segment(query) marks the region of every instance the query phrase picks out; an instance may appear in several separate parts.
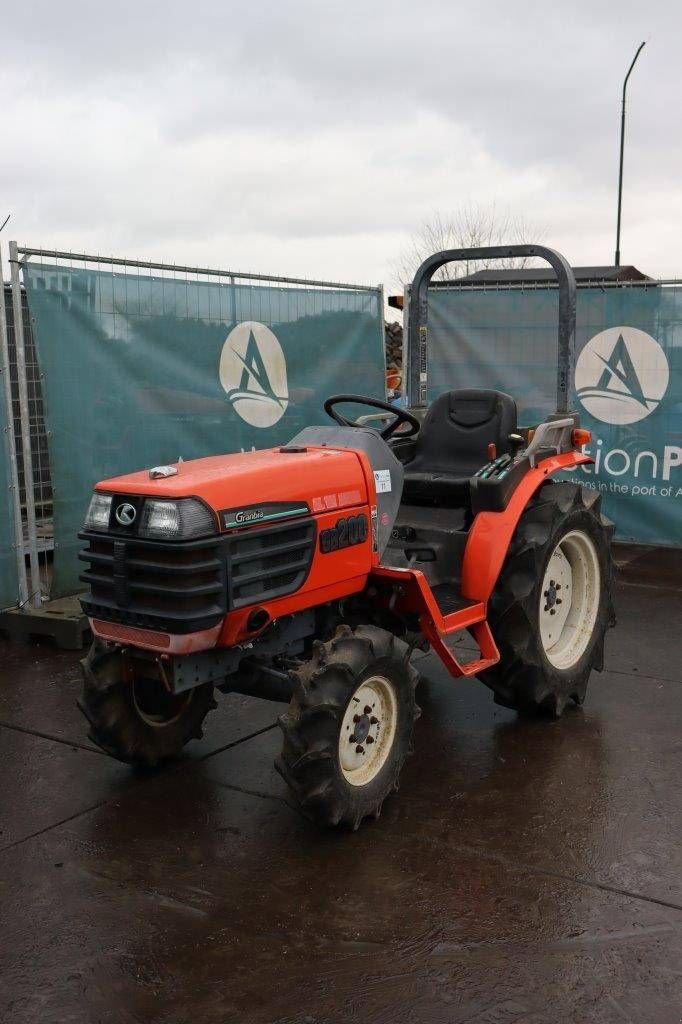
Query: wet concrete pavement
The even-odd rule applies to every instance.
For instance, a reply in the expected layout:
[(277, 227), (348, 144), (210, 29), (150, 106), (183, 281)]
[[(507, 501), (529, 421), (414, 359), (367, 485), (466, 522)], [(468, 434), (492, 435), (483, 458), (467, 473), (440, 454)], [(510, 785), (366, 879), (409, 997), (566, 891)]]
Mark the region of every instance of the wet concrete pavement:
[(368, 1021), (503, 1024), (682, 1021), (682, 584), (679, 573), (631, 564), (618, 587), (618, 626), (609, 637), (606, 673), (594, 675), (586, 706), (554, 722), (526, 721), (494, 705), (490, 693), (475, 680), (451, 681), (431, 655), (420, 659), (422, 715), (400, 791), (385, 806), (382, 818), (357, 832), (319, 832), (298, 814), (271, 763), (279, 745), (275, 705), (236, 696), (224, 698), (184, 757), (160, 775), (137, 775), (91, 748), (74, 701), (80, 685), (76, 656), (49, 647), (0, 642), (0, 915), (0, 1021), (194, 1024)]

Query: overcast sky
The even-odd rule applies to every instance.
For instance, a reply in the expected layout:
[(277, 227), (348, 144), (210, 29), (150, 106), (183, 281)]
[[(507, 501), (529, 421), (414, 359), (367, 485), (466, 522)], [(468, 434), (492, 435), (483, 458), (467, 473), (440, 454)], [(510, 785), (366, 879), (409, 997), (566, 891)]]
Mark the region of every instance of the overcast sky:
[(394, 285), (392, 261), (424, 221), (469, 203), (490, 204), (542, 226), (544, 242), (561, 249), (575, 265), (613, 262), (620, 96), (623, 75), (639, 41), (648, 40), (629, 85), (622, 260), (655, 275), (682, 276), (682, 5), (676, 0), (553, 3), (366, 0), (232, 3), (228, 0), (43, 2), (16, 4), (0, 3), (2, 130), (0, 137), (0, 224), (10, 210), (13, 216), (2, 236), (27, 244), (285, 274)]

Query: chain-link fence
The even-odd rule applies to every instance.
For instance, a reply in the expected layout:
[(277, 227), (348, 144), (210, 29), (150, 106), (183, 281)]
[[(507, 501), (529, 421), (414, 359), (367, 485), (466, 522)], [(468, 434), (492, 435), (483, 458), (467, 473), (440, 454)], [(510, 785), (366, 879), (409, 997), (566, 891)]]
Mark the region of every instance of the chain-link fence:
[(29, 568), (28, 597), (32, 603), (78, 590), (77, 532), (92, 485), (99, 479), (166, 461), (286, 442), (302, 425), (319, 421), (323, 397), (334, 390), (384, 395), (383, 290), (379, 287), (263, 275), (21, 247), (10, 242), (11, 296), (8, 311), (19, 487)]

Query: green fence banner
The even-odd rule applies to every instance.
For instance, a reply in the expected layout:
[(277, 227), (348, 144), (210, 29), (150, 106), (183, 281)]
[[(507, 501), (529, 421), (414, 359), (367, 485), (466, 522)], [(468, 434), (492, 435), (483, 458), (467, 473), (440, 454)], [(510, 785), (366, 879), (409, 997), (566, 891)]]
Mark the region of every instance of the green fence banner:
[(2, 388), (2, 373), (7, 372), (6, 368), (0, 362), (0, 610), (17, 605), (19, 593), (16, 556), (14, 549), (14, 525), (8, 443), (9, 439), (7, 427), (7, 411)]
[[(682, 287), (655, 285), (640, 287), (578, 288), (577, 305), (576, 363), (573, 384), (573, 408), (580, 413), (581, 423), (592, 431), (593, 441), (586, 450), (595, 457), (595, 465), (578, 470), (572, 477), (603, 492), (605, 512), (616, 523), (616, 536), (624, 540), (670, 546), (682, 545)], [(429, 291), (429, 400), (454, 387), (487, 387), (505, 391), (517, 399), (521, 424), (532, 425), (554, 410), (556, 382), (557, 290), (550, 288), (512, 289), (438, 288)]]
[(108, 476), (183, 459), (277, 445), (288, 440), (304, 426), (326, 421), (322, 401), (335, 391), (385, 396), (383, 313), (380, 290), (282, 287), (225, 283), (27, 263), (23, 270), (41, 369), (54, 498), (55, 555), (51, 597), (58, 597), (84, 588), (78, 583), (77, 537), (94, 483)]

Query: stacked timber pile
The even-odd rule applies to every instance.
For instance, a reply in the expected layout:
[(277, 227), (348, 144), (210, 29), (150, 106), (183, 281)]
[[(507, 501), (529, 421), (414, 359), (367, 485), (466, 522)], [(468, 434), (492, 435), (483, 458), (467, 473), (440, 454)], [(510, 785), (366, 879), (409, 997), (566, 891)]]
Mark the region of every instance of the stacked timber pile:
[(402, 324), (396, 321), (392, 323), (385, 323), (385, 339), (386, 361), (387, 370), (394, 370), (401, 371), (402, 367), (402, 349), (403, 331)]

